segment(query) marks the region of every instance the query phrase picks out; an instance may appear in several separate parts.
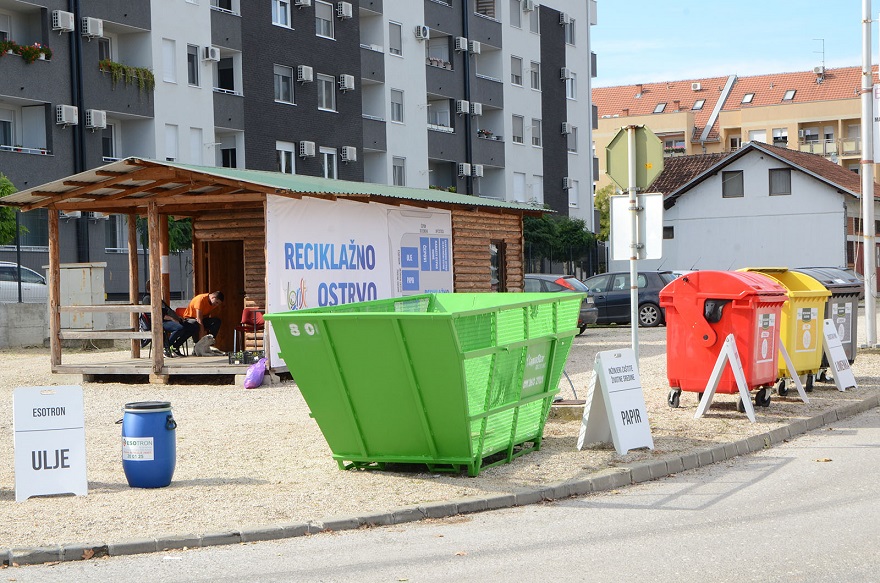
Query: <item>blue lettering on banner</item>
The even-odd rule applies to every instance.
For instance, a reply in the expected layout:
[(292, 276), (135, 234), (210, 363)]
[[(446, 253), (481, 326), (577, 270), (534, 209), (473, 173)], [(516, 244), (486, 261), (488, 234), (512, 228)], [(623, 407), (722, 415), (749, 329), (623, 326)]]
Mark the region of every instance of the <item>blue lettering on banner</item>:
[(356, 244), (352, 238), (348, 244), (300, 242), (284, 244), (285, 270), (374, 270), (376, 266), (376, 251), (373, 245)]
[(419, 264), (418, 257), (418, 248), (414, 247), (401, 247), (400, 254), (401, 252), (401, 267), (406, 268), (418, 268)]
[(374, 282), (323, 282), (318, 285), (318, 305), (322, 307), (349, 303), (366, 301), (378, 299), (378, 289)]
[(449, 238), (440, 238), (440, 261), (441, 271), (447, 272), (450, 270), (449, 263), (450, 256), (449, 251)]
[(431, 271), (440, 271), (440, 247), (439, 238), (433, 237), (431, 240)]
[(419, 291), (419, 270), (402, 270), (402, 291)]
[(421, 271), (430, 271), (430, 239), (427, 237), (420, 237), (419, 243), (420, 261)]

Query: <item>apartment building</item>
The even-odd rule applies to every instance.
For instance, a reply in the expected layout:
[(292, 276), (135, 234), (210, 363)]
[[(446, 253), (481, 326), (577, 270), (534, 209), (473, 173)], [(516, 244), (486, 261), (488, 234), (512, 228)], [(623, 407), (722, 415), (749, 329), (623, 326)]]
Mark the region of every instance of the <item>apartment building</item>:
[[(593, 89), (592, 97), (599, 114), (598, 129), (593, 133), (597, 150), (601, 153), (621, 126), (643, 123), (661, 138), (666, 156), (732, 152), (748, 141), (761, 142), (819, 155), (858, 173), (861, 150), (860, 120), (861, 116), (861, 67), (829, 68), (818, 66), (809, 71), (750, 76), (728, 76), (650, 83)], [(605, 173), (604, 157), (600, 155), (600, 174), (597, 178), (599, 188), (612, 182)]]
[[(447, 190), (479, 196), (541, 204), (593, 226), (593, 184), (598, 166), (592, 149), (595, 112), (589, 100), (596, 59), (590, 50), (590, 26), (596, 22), (596, 2), (510, 0), (360, 0), (352, 3), (317, 0), (43, 0), (32, 2), (7, 0), (0, 3), (0, 40), (14, 40), (16, 45), (52, 47), (51, 58), (30, 63), (16, 53), (0, 58), (0, 170), (19, 188), (26, 188), (130, 156)], [(63, 261), (107, 261), (110, 293), (127, 269), (125, 216), (65, 216), (61, 226)], [(45, 265), (46, 210), (21, 215), (28, 229), (24, 265)], [(0, 259), (9, 259), (11, 248), (0, 248)]]

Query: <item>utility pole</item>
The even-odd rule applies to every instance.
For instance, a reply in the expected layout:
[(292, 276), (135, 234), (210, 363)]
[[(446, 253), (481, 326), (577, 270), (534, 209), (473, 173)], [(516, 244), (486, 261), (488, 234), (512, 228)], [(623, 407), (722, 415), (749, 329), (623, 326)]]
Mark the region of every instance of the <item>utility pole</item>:
[(873, 79), (871, 47), (871, 0), (863, 0), (862, 19), (862, 49), (861, 128), (862, 154), (860, 168), (862, 205), (863, 205), (862, 220), (864, 260), (866, 335), (867, 347), (877, 346), (876, 323), (876, 293), (877, 289), (876, 266), (874, 195), (873, 107)]

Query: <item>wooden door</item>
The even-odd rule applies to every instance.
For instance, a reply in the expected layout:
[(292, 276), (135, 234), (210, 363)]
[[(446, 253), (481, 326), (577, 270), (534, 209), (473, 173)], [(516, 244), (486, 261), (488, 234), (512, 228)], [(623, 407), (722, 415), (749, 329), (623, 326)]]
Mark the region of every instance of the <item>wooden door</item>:
[(203, 292), (222, 291), (225, 298), (223, 305), (212, 316), (221, 318), (222, 324), (215, 345), (217, 349), (226, 352), (232, 351), (235, 326), (239, 323), (244, 305), (245, 288), (244, 283), (244, 242), (240, 241), (208, 241), (203, 244), (203, 263), (205, 271), (202, 281), (207, 283)]

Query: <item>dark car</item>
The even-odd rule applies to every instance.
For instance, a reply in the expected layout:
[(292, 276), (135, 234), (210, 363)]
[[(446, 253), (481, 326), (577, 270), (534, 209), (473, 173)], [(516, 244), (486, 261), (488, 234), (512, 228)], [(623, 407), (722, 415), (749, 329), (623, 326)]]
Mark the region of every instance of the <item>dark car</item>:
[[(583, 281), (593, 295), (598, 314), (598, 323), (618, 323), (622, 324), (630, 322), (630, 272), (613, 272), (594, 276)], [(638, 288), (639, 304), (638, 317), (640, 326), (653, 327), (664, 323), (665, 315), (659, 304), (659, 291), (677, 277), (670, 271), (645, 271), (638, 273)]]
[(588, 294), (581, 304), (578, 326), (581, 335), (588, 325), (597, 323), (598, 311), (594, 304), (593, 298), (586, 286), (574, 276), (566, 275), (542, 274), (524, 274), (524, 292), (580, 292)]

